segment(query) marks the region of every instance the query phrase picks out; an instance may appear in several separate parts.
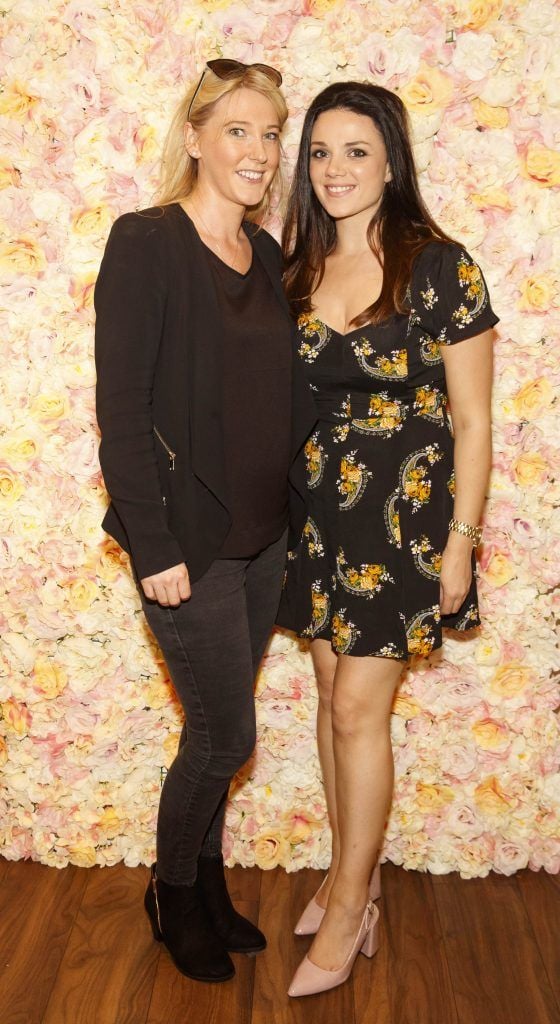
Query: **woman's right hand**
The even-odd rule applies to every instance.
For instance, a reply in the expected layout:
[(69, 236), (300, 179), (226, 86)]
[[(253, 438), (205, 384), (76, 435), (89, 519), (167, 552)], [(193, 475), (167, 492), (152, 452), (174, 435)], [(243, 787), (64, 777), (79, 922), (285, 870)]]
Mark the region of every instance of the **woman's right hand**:
[(140, 580), (146, 598), (157, 601), (160, 605), (176, 607), (180, 605), (181, 601), (188, 600), (191, 595), (191, 589), (188, 571), (185, 563), (180, 563), (161, 572), (144, 578)]

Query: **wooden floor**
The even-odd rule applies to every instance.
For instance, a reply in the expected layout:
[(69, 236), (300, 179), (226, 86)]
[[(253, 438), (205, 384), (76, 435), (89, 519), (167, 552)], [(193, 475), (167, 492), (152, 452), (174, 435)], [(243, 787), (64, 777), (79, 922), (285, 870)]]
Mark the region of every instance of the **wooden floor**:
[(154, 942), (141, 903), (148, 876), (146, 868), (53, 869), (31, 862), (0, 862), (0, 1024), (313, 1024), (560, 1024), (560, 878), (527, 870), (509, 878), (493, 874), (487, 878), (463, 881), (456, 875), (436, 876), (406, 871), (388, 863), (382, 866), (381, 948), (372, 962), (360, 956), (349, 982), (328, 994), (293, 1000), (285, 995), (289, 980), (310, 940), (292, 936), (293, 922), (318, 885), (321, 874), (309, 870), (293, 873), (236, 868), (229, 872), (229, 886), (238, 908), (267, 931), (268, 949), (254, 959), (234, 954), (236, 979), (217, 986), (191, 982), (176, 971), (164, 949)]

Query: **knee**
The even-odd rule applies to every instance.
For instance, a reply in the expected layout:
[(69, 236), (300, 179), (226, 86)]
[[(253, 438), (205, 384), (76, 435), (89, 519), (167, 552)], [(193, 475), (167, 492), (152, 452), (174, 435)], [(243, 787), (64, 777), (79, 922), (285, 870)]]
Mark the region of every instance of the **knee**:
[(373, 707), (358, 696), (348, 692), (341, 694), (335, 692), (332, 702), (332, 726), (334, 735), (340, 738), (353, 736), (366, 732), (372, 736), (389, 728), (389, 718), (381, 720), (379, 715)]
[(219, 744), (213, 744), (210, 770), (224, 778), (230, 778), (245, 765), (253, 753), (256, 743), (256, 724), (254, 717), (250, 722), (242, 723), (233, 721), (227, 738), (222, 737)]

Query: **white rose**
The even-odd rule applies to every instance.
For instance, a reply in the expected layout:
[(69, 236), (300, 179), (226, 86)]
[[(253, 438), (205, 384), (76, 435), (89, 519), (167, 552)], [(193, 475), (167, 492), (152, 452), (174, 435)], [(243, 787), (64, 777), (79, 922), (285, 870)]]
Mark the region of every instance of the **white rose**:
[(506, 70), (499, 68), (494, 73), (489, 75), (484, 85), (479, 93), (479, 98), (490, 106), (510, 106), (515, 102), (519, 94), (523, 80), (515, 70)]
[(469, 32), (461, 32), (458, 36), (453, 56), (452, 65), (472, 81), (479, 81), (486, 77), (496, 63), (496, 57), (493, 53), (494, 45), (494, 39), (489, 33)]

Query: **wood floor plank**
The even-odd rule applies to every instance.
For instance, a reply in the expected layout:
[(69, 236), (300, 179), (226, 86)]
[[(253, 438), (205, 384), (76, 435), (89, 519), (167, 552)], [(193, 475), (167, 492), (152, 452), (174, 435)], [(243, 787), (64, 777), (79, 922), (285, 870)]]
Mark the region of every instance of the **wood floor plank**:
[(290, 998), (287, 992), (292, 975), (311, 944), (311, 937), (294, 937), (293, 928), (304, 907), (319, 886), (324, 873), (306, 869), (293, 874), (286, 874), (283, 869), (278, 868), (263, 873), (259, 925), (267, 936), (268, 948), (256, 966), (253, 1002), (252, 1024), (308, 1024), (312, 1021), (327, 1024), (354, 1024), (354, 1002), (351, 980), (331, 992), (313, 996)]
[(359, 956), (353, 974), (355, 1005), (355, 1024), (457, 1024), (458, 1020), (443, 940), (430, 875), (421, 872), (407, 871), (390, 863), (381, 866), (382, 898), (376, 902), (380, 913), (380, 947), (372, 963)]
[(558, 1021), (556, 1002), (539, 953), (529, 919), (515, 879), (493, 873), (490, 877), (464, 880), (455, 873), (443, 876), (434, 876), (432, 881), (442, 927), (458, 1014), (459, 1024), (479, 1024), (484, 1021), (500, 1024), (554, 1024)]
[[(171, 1021), (193, 1021), (213, 1024), (250, 1024), (252, 996), (256, 958), (232, 953), (236, 971), (235, 977), (227, 982), (216, 984), (206, 984), (192, 981), (179, 973), (164, 948), (160, 958), (156, 975), (146, 1024), (167, 1024)], [(261, 879), (261, 873), (257, 868), (246, 869), (237, 866), (226, 871), (228, 889), (237, 910), (256, 924), (258, 920)]]
[(72, 927), (87, 885), (88, 870), (71, 867), (61, 870), (30, 861), (4, 862), (0, 898), (0, 947), (2, 954), (0, 963), (1, 1011), (2, 1024), (39, 1024), (41, 1020), (63, 958)]
[(548, 978), (558, 1005), (558, 1019), (560, 1022), (560, 874), (553, 875), (542, 870), (534, 872), (527, 869), (517, 873), (516, 878)]
[(65, 955), (45, 1012), (42, 1024), (145, 1024), (159, 952), (149, 931), (142, 901), (149, 875), (146, 868), (128, 868), (121, 864), (111, 868), (89, 868), (87, 887), (69, 939)]

